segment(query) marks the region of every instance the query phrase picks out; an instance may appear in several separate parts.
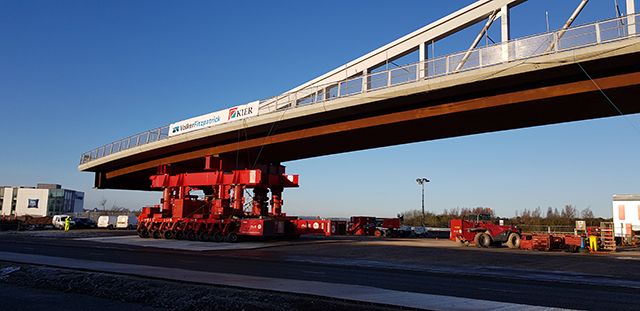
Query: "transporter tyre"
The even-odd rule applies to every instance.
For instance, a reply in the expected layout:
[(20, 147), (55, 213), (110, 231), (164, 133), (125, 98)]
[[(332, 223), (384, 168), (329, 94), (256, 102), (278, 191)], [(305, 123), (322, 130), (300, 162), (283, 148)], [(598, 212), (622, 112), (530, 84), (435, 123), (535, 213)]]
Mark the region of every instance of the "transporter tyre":
[(213, 233), (213, 241), (219, 243), (224, 241), (225, 239), (225, 237), (221, 232), (217, 231)]
[(145, 228), (143, 228), (138, 231), (138, 234), (141, 239), (142, 238), (149, 238), (149, 233), (147, 229)]
[(192, 230), (190, 230), (185, 233), (185, 237), (186, 239), (191, 241), (195, 241), (197, 237), (195, 232)]
[(159, 239), (161, 238), (161, 234), (159, 230), (153, 230), (151, 233), (151, 237), (155, 239)]
[(179, 240), (183, 240), (184, 238), (184, 232), (180, 230), (176, 230), (174, 234), (174, 239)]
[(215, 242), (215, 232), (211, 231), (213, 232), (209, 232), (208, 241), (211, 242)]
[(234, 232), (230, 232), (224, 237), (224, 241), (228, 243), (236, 243), (238, 240), (238, 235)]
[(209, 233), (205, 231), (202, 231), (198, 233), (197, 237), (198, 241), (201, 241), (206, 242), (210, 240), (210, 235)]
[(171, 230), (167, 230), (162, 232), (162, 238), (165, 239), (173, 239), (175, 235), (173, 231)]
[(506, 243), (507, 247), (512, 248), (519, 248), (520, 246), (520, 244), (521, 238), (519, 234), (514, 232), (515, 233), (510, 233), (509, 235)]

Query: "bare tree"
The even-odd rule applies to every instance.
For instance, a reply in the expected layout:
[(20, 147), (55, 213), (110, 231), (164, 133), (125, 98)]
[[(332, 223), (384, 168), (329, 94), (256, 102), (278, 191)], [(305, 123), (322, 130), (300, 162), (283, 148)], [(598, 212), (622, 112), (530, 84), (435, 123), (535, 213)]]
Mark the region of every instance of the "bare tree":
[(98, 209), (100, 210), (104, 210), (102, 211), (106, 210), (107, 199), (106, 198), (102, 198), (98, 203)]
[(581, 218), (584, 219), (593, 219), (594, 217), (594, 215), (590, 208), (585, 208), (587, 209), (582, 210), (581, 214)]
[(570, 205), (565, 205), (561, 213), (562, 218), (567, 219), (573, 219), (577, 217), (577, 210), (574, 206)]

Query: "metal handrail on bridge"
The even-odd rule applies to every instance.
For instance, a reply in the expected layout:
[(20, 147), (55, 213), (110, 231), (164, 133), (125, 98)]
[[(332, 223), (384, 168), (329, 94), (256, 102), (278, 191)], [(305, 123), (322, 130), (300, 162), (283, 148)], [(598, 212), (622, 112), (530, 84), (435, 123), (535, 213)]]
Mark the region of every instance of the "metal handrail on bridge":
[[(260, 101), (258, 115), (266, 114), (347, 97), (400, 85), (515, 61), (548, 54), (602, 44), (637, 36), (640, 30), (635, 21), (640, 13), (595, 22), (562, 30), (529, 36), (474, 49), (470, 53), (467, 51), (449, 54), (444, 56), (394, 68), (349, 78), (337, 82), (309, 87), (301, 90), (284, 94)], [(169, 138), (169, 125), (161, 127), (139, 133), (81, 154), (80, 165), (109, 155), (135, 147)]]

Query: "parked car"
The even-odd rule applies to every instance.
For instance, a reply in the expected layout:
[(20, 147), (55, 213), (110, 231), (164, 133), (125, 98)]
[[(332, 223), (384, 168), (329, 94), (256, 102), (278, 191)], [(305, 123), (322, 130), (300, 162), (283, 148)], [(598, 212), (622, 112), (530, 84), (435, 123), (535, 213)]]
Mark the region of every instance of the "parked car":
[(95, 228), (97, 227), (97, 223), (94, 221), (88, 218), (76, 218), (75, 220), (74, 218), (75, 224), (75, 228), (82, 229), (88, 229)]
[(115, 229), (117, 222), (117, 216), (108, 216), (104, 215), (106, 216), (101, 216), (98, 218), (97, 227), (100, 228), (105, 228), (111, 230), (111, 229)]
[[(58, 229), (64, 229), (66, 219), (71, 216), (67, 215), (63, 214), (64, 215), (54, 215), (52, 219), (52, 223), (55, 228)], [(75, 225), (75, 222), (72, 217), (70, 220), (70, 227), (72, 227), (72, 229)]]
[(117, 216), (117, 219), (116, 228), (121, 229), (128, 229), (130, 230), (135, 229), (138, 223), (137, 219), (135, 216), (127, 215), (119, 215), (121, 216)]
[(416, 226), (412, 228), (415, 235), (415, 237), (421, 238), (426, 237), (427, 233), (427, 231), (425, 227), (420, 226)]

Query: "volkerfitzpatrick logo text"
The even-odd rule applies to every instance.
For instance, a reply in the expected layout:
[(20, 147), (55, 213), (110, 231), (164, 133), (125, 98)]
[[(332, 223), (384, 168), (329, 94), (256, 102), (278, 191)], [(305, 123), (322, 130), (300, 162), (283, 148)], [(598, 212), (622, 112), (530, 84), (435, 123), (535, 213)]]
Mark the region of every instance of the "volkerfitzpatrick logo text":
[(180, 125), (178, 130), (177, 131), (174, 127), (174, 133), (178, 131), (183, 131), (188, 130), (194, 128), (199, 128), (204, 127), (220, 122), (220, 116), (216, 116), (205, 120), (200, 120), (189, 123), (188, 124)]
[(241, 109), (239, 109), (236, 107), (232, 108), (230, 108), (229, 111), (228, 120), (234, 119), (235, 118), (244, 117), (244, 116), (252, 114), (252, 108), (254, 107), (249, 107)]

